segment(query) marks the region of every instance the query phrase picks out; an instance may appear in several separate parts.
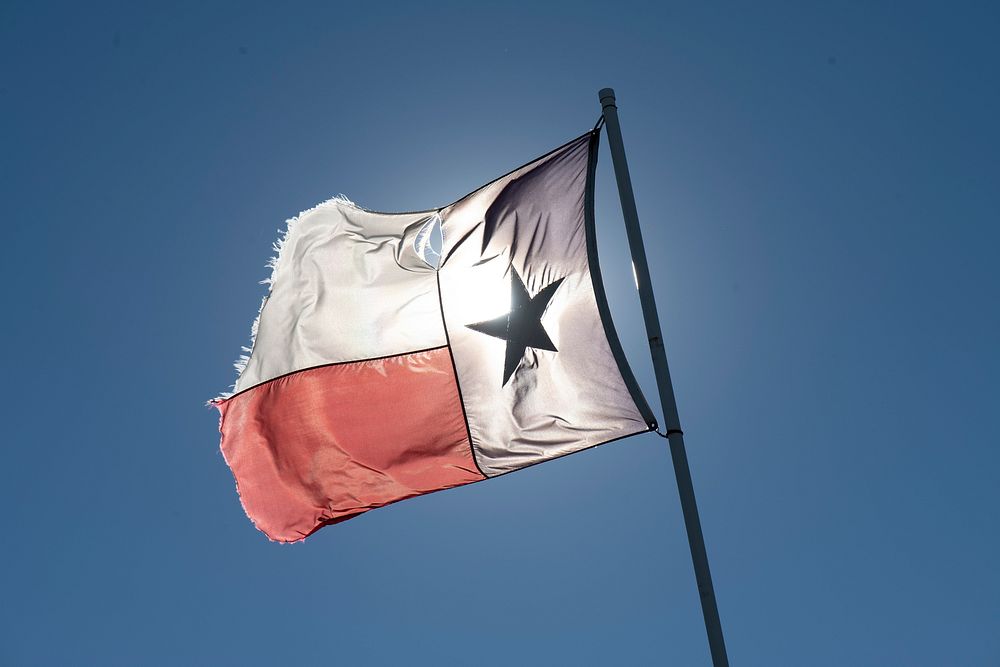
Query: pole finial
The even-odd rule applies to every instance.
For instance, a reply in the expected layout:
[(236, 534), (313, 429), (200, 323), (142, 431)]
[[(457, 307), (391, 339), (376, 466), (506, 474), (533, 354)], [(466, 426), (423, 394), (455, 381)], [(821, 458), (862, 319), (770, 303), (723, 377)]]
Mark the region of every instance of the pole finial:
[(599, 91), (599, 97), (602, 107), (615, 106), (616, 96), (613, 88), (604, 88)]

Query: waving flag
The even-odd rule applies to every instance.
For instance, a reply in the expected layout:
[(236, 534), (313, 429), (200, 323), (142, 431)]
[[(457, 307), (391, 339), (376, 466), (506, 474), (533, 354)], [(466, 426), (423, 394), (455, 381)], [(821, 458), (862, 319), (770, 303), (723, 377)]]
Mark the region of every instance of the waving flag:
[(343, 199), (330, 200), (292, 219), (277, 249), (269, 290), (254, 328), (254, 340), (232, 393), (212, 401), (220, 411), (221, 450), (233, 472), (244, 508), (255, 525), (274, 541), (298, 541), (324, 526), (402, 499), (493, 477), (657, 427), (626, 362), (609, 315), (600, 276), (593, 219), (593, 186), (599, 133), (589, 132), (443, 208), (413, 213), (386, 214), (364, 210)]

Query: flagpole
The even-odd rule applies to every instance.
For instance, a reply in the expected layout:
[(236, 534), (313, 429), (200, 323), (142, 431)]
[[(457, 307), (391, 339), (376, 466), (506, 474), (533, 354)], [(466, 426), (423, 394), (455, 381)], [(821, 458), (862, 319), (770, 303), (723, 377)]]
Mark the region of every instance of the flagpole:
[(645, 325), (671, 454), (692, 558), (714, 667), (729, 667), (728, 659), (700, 521), (673, 388), (670, 375), (633, 193), (618, 116), (614, 89), (605, 88), (599, 91), (620, 198)]

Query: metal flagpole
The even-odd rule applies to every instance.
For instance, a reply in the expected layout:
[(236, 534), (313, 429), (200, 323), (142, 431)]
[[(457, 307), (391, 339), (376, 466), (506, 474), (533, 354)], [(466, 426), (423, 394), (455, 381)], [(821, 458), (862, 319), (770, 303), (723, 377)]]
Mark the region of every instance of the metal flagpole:
[(668, 439), (692, 558), (714, 667), (727, 667), (729, 664), (701, 526), (680, 423), (647, 263), (618, 117), (614, 89), (604, 88), (599, 92), (620, 198), (643, 314)]

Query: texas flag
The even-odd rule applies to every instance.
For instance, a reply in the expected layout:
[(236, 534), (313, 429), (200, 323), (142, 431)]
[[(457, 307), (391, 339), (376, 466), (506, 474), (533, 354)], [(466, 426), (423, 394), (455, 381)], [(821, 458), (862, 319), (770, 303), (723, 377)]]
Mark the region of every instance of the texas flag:
[(270, 284), (233, 392), (213, 400), (220, 412), (221, 450), (234, 475), (244, 509), (257, 528), (277, 542), (297, 542), (322, 527), (405, 498), (475, 482), (656, 428), (655, 420), (627, 364), (609, 314), (598, 265), (593, 210), (593, 189), (599, 133), (592, 131), (507, 174), (444, 208), (410, 213), (376, 213), (341, 198), (330, 200), (290, 220), (284, 238), (277, 243)]

